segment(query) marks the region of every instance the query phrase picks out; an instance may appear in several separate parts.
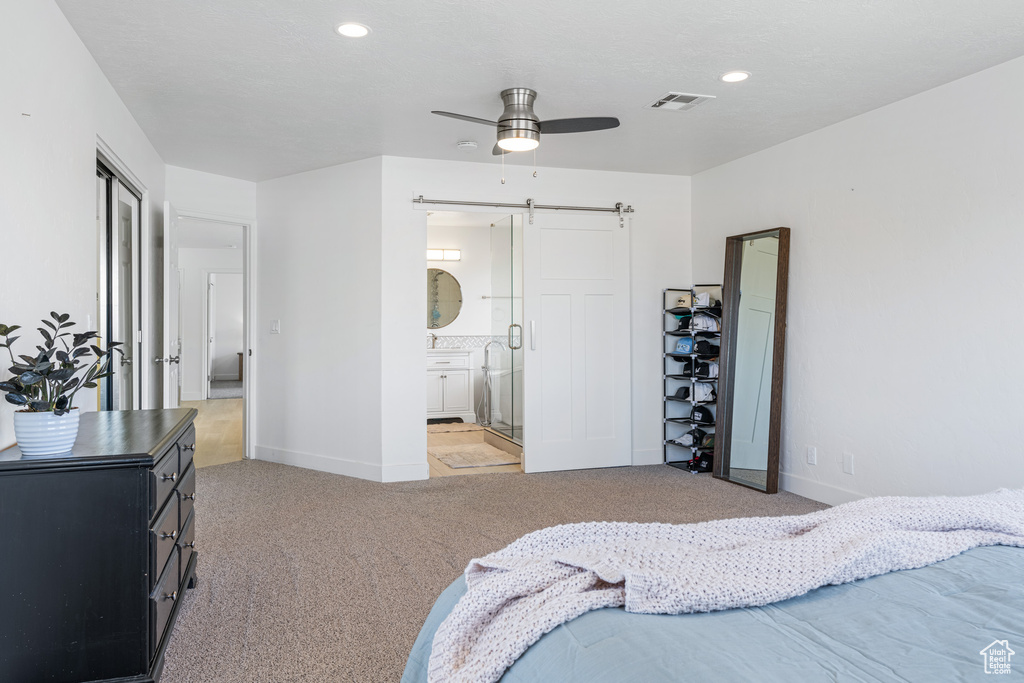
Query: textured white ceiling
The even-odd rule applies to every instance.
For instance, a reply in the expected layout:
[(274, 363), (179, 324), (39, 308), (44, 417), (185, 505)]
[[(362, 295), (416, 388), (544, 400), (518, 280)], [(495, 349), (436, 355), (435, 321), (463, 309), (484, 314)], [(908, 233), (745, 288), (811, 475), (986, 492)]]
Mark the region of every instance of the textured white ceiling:
[[(249, 180), (261, 180), (383, 154), (429, 158), (489, 161), (494, 129), (431, 115), (429, 110), (440, 109), (493, 119), (500, 113), (499, 90), (522, 85), (539, 91), (535, 110), (542, 119), (582, 116), (618, 116), (623, 124), (616, 130), (544, 137), (535, 160), (542, 166), (690, 174), (751, 153), (1024, 54), (1024, 2), (1017, 0), (655, 0), (640, 3), (615, 0), (516, 0), (512, 2), (465, 0), (339, 2), (335, 0), (56, 0), (166, 163)], [(645, 110), (641, 107), (670, 90), (714, 95), (718, 98), (686, 113)], [(373, 28), (369, 37), (355, 40), (336, 37), (334, 25), (355, 20)], [(722, 84), (717, 76), (733, 68), (751, 71), (752, 78), (741, 84)], [(454, 148), (459, 139), (476, 139), (480, 148), (469, 154)], [(509, 163), (534, 163), (531, 152), (508, 156)]]

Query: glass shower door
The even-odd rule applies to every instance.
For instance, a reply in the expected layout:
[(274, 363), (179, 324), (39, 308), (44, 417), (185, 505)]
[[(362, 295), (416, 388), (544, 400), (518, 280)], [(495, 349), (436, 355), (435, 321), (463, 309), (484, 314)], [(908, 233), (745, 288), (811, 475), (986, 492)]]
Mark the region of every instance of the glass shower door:
[(521, 256), (522, 234), (522, 216), (512, 215), (491, 224), (491, 289), (492, 343), (489, 347), (489, 357), (485, 358), (491, 395), (491, 427), (518, 442), (522, 443), (522, 373), (523, 359), (522, 260)]

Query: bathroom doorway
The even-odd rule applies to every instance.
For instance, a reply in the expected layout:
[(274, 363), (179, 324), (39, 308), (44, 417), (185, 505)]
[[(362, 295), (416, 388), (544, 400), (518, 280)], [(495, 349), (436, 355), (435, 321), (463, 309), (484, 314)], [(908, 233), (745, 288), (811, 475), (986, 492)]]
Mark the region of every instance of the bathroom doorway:
[(428, 461), (431, 476), (522, 471), (523, 408), (522, 379), (523, 361), (522, 216), (518, 214), (434, 211), (427, 214), (427, 276), (426, 280)]

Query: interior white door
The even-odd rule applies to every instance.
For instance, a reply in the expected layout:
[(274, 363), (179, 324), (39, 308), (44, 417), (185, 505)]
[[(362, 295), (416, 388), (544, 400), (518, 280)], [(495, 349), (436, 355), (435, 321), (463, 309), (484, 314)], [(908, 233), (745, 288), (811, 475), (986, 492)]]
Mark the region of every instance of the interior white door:
[(767, 466), (767, 451), (771, 390), (778, 247), (778, 239), (758, 239), (744, 243), (737, 328), (740, 332), (737, 339), (733, 408), (732, 438), (730, 452), (730, 468), (764, 470)]
[(177, 234), (178, 214), (169, 202), (164, 202), (164, 216), (163, 285), (164, 297), (162, 314), (163, 322), (163, 329), (161, 365), (164, 408), (179, 408), (179, 393), (180, 379), (179, 375), (181, 346), (179, 326), (180, 298), (180, 275), (178, 267), (178, 247)]
[(525, 220), (523, 241), (525, 348), (523, 376), (524, 409), (524, 471), (533, 472), (631, 465), (630, 307), (629, 300), (629, 227), (620, 227), (617, 215), (535, 214), (533, 225)]

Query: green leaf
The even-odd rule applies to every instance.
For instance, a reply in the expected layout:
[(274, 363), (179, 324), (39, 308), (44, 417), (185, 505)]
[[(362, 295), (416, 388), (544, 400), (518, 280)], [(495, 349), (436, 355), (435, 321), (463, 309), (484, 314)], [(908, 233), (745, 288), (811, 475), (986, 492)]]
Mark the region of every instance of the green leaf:
[(34, 411), (39, 412), (46, 412), (50, 411), (51, 407), (49, 403), (44, 401), (33, 401), (28, 404)]
[(53, 337), (46, 329), (42, 328), (36, 328), (47, 342), (52, 342)]
[(68, 321), (70, 322), (65, 322), (60, 324), (59, 327), (61, 329), (73, 326), (77, 323), (72, 322)]
[(55, 311), (51, 311), (50, 314), (50, 315), (54, 320), (58, 320), (58, 322), (60, 317)]
[(5, 336), (21, 328), (21, 326), (19, 325), (14, 325), (6, 328), (7, 330), (4, 334)]
[(22, 388), (21, 386), (10, 381), (0, 382), (0, 391), (9, 392), (20, 392)]
[(94, 382), (88, 382), (82, 385), (82, 386), (86, 388), (96, 388), (97, 384)]
[(7, 340), (7, 346), (9, 349), (11, 345), (21, 337), (19, 336), (15, 336), (13, 337), (9, 337)]
[(61, 395), (55, 403), (55, 409), (59, 410), (63, 410), (67, 408), (69, 404), (70, 400), (67, 396)]
[(61, 350), (57, 350), (56, 357), (59, 362), (64, 363), (69, 362), (70, 358), (67, 352)]
[(95, 345), (91, 345), (92, 350), (98, 358), (102, 358), (105, 354), (105, 352), (99, 347)]
[(78, 348), (74, 350), (72, 354), (72, 358), (78, 358), (84, 355), (88, 355), (90, 353), (90, 349), (86, 347), (81, 347), (83, 348)]
[(33, 365), (37, 362), (37, 358), (22, 354), (17, 357), (26, 362)]
[(54, 381), (63, 382), (71, 378), (75, 372), (74, 368), (69, 367), (67, 368), (63, 368), (50, 373), (48, 377), (49, 381)]
[(23, 406), (28, 403), (28, 399), (24, 395), (16, 393), (9, 393), (5, 395), (5, 399), (10, 403), (14, 405)]
[(48, 373), (48, 371), (52, 369), (53, 365), (49, 360), (47, 360), (40, 363), (36, 364), (34, 371), (39, 374), (43, 374)]
[(41, 322), (46, 325), (50, 328), (56, 332), (57, 328), (56, 324), (48, 320), (43, 319)]
[(19, 375), (18, 380), (26, 387), (28, 387), (38, 383), (44, 379), (43, 375), (42, 375), (30, 370)]

